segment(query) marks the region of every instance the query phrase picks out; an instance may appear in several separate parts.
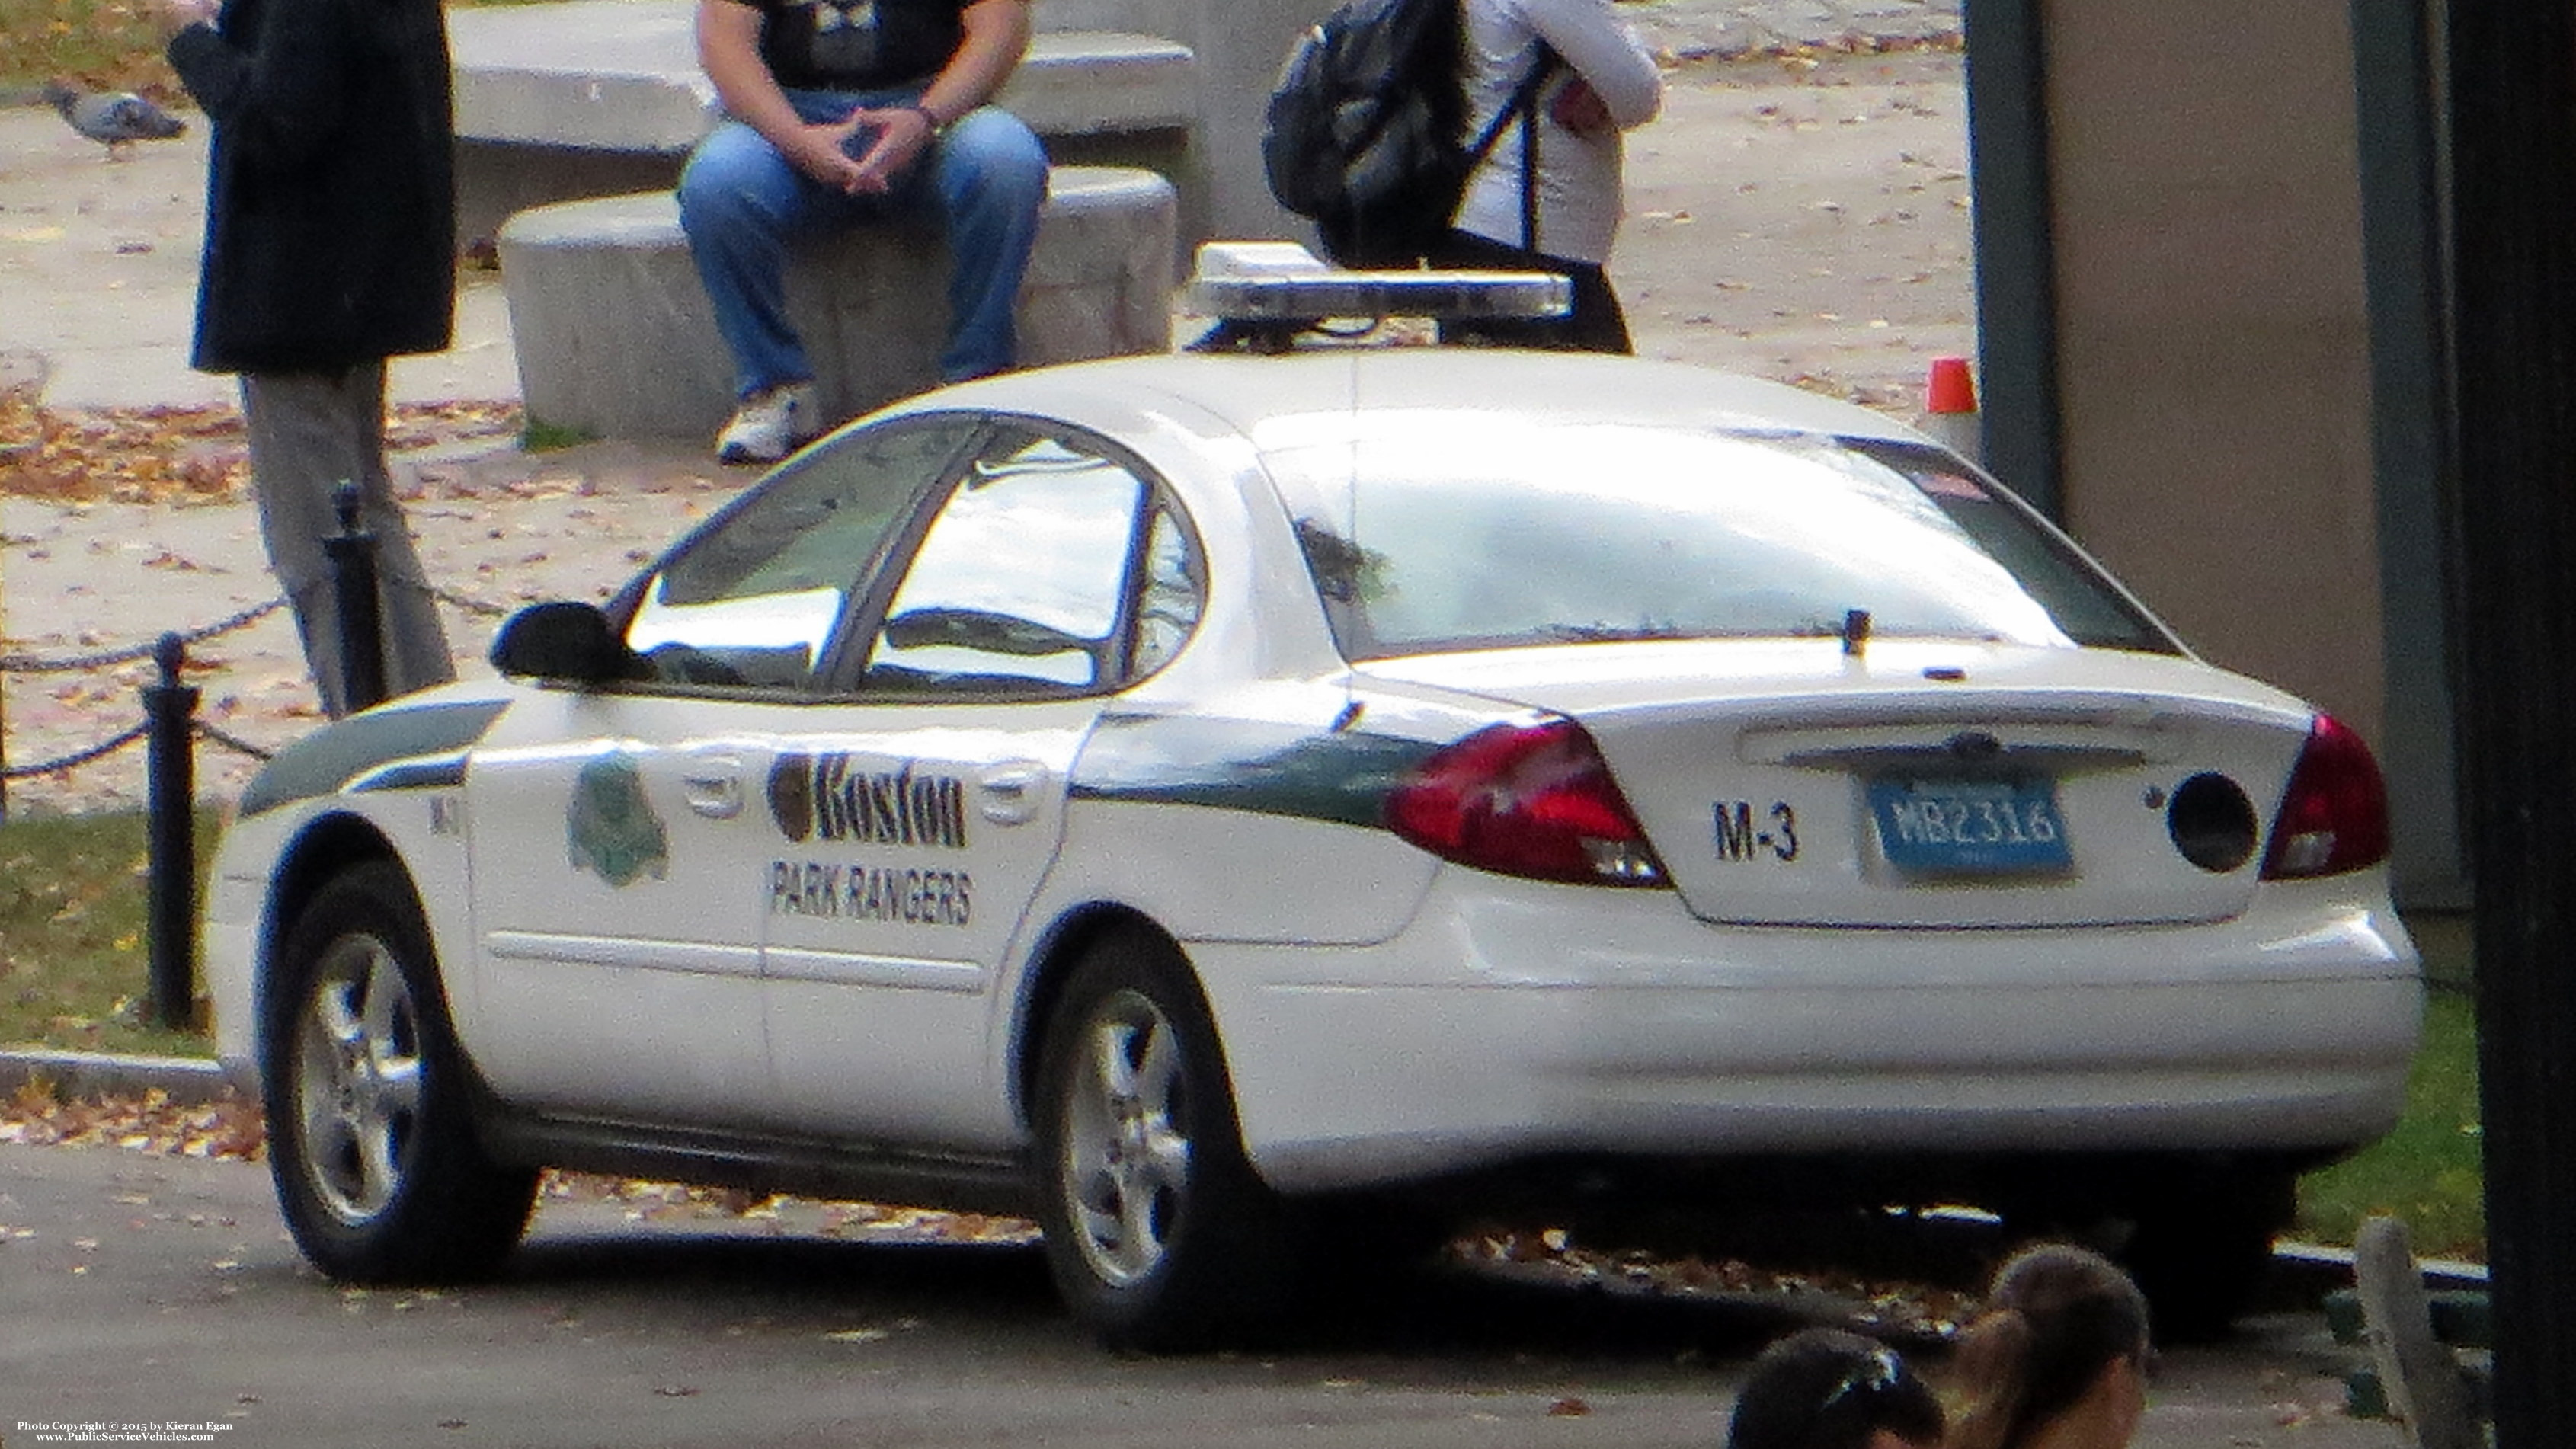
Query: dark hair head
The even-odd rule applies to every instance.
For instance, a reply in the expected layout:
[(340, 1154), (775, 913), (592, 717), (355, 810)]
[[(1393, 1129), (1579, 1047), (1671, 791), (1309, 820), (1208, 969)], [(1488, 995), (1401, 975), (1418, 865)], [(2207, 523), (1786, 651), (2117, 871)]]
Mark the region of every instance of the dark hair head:
[(2126, 1273), (2101, 1255), (2071, 1244), (2046, 1244), (2024, 1250), (1998, 1269), (1983, 1312), (1963, 1332), (1956, 1362), (1957, 1385), (1966, 1402), (1960, 1425), (1960, 1442), (1975, 1449), (2008, 1449), (2076, 1404), (2114, 1362), (2142, 1358), (2149, 1345), (2150, 1324), (2146, 1299)]
[(1866, 1449), (1875, 1433), (1884, 1430), (1921, 1449), (1939, 1445), (1945, 1424), (1936, 1395), (1893, 1350), (1854, 1333), (1812, 1328), (1774, 1343), (1758, 1358), (1732, 1412), (1727, 1449)]

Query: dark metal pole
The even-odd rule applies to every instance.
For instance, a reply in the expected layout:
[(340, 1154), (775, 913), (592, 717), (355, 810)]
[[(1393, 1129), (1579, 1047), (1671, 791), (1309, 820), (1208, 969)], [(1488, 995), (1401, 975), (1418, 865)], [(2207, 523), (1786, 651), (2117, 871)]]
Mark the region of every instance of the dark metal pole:
[(2043, 0), (1976, 0), (1964, 7), (1968, 119), (1975, 199), (1973, 215), (1983, 466), (2051, 519), (2066, 522), (2057, 346), (2059, 326), (2049, 150), (2047, 63)]
[(2370, 389), (2386, 707), (2379, 737), (2395, 819), (2402, 821), (2393, 868), (2399, 902), (2409, 909), (2466, 910), (2469, 906), (2466, 801), (2459, 698), (2461, 585), (2451, 449), (2450, 300), (2443, 231), (2445, 164), (2439, 146), (2443, 118), (2439, 36), (2429, 12), (2440, 0), (2351, 0), (2371, 373)]
[(2576, 6), (2463, 4), (2450, 6), (2446, 104), (2451, 126), (2451, 218), (2455, 247), (2457, 452), (2463, 569), (2464, 736), (2468, 753), (2486, 1205), (2495, 1335), (2493, 1422), (2500, 1449), (2562, 1449), (2576, 1442), (2576, 1318), (2566, 1296), (2576, 1272), (2576, 878), (2576, 834), (2568, 818), (2576, 787), (2569, 709), (2576, 696), (2576, 611), (2567, 606), (2567, 581), (2576, 575), (2576, 181)]
[(194, 1018), (196, 868), (193, 827), (193, 716), (201, 691), (181, 683), (185, 644), (177, 633), (163, 633), (154, 648), (161, 681), (142, 690), (148, 728), (148, 911), (150, 994), (155, 1022), (169, 1030), (186, 1030)]
[(381, 702), (386, 695), (374, 535), (360, 524), (361, 496), (356, 483), (344, 480), (335, 488), (334, 505), (339, 532), (325, 541), (326, 552), (333, 566), (342, 661), (343, 706), (351, 714)]

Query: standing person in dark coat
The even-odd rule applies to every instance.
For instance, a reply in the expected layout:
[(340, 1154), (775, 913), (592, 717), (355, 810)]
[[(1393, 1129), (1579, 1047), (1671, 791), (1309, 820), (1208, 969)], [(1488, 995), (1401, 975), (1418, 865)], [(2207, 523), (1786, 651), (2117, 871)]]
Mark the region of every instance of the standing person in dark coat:
[(168, 58), (212, 123), (206, 229), (192, 362), (199, 370), (240, 374), (256, 497), (269, 558), (293, 605), (309, 666), (326, 713), (336, 719), (353, 705), (343, 672), (340, 625), (323, 539), (337, 531), (333, 492), (344, 479), (359, 486), (363, 524), (376, 536), (385, 688), (394, 695), (454, 679), (454, 663), (385, 465), (383, 428), (387, 357), (444, 350), (451, 342), (454, 295), (452, 127), (448, 52), (439, 0), (161, 0), (172, 29)]

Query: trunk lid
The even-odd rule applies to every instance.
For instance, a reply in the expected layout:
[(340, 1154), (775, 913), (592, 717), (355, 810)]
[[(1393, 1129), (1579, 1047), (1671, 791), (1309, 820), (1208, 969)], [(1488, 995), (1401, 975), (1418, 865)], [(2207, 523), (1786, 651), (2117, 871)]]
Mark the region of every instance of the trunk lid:
[(1363, 674), (1564, 714), (1591, 733), (1689, 910), (1709, 921), (1743, 925), (1978, 928), (2171, 924), (2224, 919), (2244, 911), (2256, 889), (2264, 844), (2314, 712), (2284, 693), (2181, 656), (1940, 641), (1877, 641), (1851, 656), (1834, 639), (1581, 644), (1372, 661)]

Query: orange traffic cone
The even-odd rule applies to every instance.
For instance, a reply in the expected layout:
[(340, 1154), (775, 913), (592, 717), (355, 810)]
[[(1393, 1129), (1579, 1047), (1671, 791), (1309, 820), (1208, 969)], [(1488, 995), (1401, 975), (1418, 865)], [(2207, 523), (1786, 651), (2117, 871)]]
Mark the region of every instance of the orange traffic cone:
[(1983, 466), (1982, 426), (1969, 359), (1961, 357), (1939, 357), (1931, 362), (1926, 397), (1926, 412), (1921, 424), (1923, 431), (1966, 459)]

